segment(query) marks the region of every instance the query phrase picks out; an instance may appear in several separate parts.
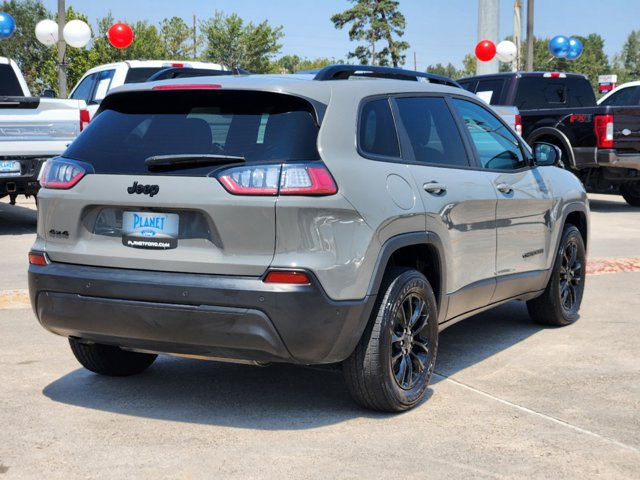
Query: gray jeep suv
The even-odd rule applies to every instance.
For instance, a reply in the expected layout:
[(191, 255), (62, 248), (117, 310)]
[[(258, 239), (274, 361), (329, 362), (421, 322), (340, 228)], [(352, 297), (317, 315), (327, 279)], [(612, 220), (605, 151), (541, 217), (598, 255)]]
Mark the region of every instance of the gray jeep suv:
[(30, 253), (29, 286), (32, 306), (42, 326), (69, 339), (73, 353), (85, 368), (104, 375), (132, 375), (147, 369), (159, 353), (259, 363), (341, 364), (349, 391), (361, 405), (380, 411), (401, 411), (415, 406), (423, 397), (434, 369), (440, 329), (509, 300), (525, 300), (532, 318), (546, 325), (565, 325), (576, 321), (583, 293), (589, 215), (585, 189), (571, 173), (555, 166), (559, 155), (554, 146), (539, 144), (532, 150), (482, 101), (443, 78), (380, 68), (333, 65), (313, 75), (200, 77), (125, 86), (108, 94), (93, 121), (61, 157), (48, 161), (41, 176), (37, 238)]

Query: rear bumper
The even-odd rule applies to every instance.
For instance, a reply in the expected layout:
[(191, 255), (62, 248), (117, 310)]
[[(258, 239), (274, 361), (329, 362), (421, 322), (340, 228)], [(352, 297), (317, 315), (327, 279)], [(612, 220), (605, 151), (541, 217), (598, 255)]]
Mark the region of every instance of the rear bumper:
[(21, 172), (19, 176), (12, 176), (0, 173), (0, 197), (10, 194), (15, 194), (36, 195), (40, 187), (38, 180), (38, 176), (43, 164), (48, 158), (17, 158), (1, 157), (5, 160), (15, 160), (20, 162)]
[(640, 154), (618, 154), (616, 150), (607, 150), (599, 149), (597, 153), (597, 162), (599, 166), (603, 167), (620, 168), (640, 171)]
[(373, 307), (374, 296), (361, 300), (336, 302), (329, 299), (314, 278), (310, 285), (270, 285), (257, 278), (140, 271), (53, 263), (43, 267), (29, 266), (29, 289), (32, 306), (43, 327), (56, 334), (139, 350), (265, 362), (273, 361), (306, 364), (332, 363), (344, 360), (354, 349), (365, 327)]

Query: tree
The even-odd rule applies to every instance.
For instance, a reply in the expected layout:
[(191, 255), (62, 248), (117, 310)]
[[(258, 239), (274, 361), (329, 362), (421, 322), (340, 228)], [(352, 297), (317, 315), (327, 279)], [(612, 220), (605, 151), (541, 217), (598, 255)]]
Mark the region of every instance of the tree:
[[(67, 74), (67, 83), (68, 91), (75, 85), (88, 69), (95, 66), (91, 47), (74, 48), (67, 45), (65, 52), (65, 60), (64, 62)], [(51, 89), (58, 95), (57, 59), (58, 57), (58, 44), (48, 48), (50, 48), (46, 61), (46, 67), (40, 75), (43, 81), (43, 87)], [(72, 7), (68, 7), (65, 16), (67, 22), (77, 19), (89, 23), (88, 18), (84, 15), (76, 12)], [(54, 20), (58, 21), (57, 14)]]
[(275, 73), (293, 73), (301, 71), (312, 70), (322, 68), (334, 64), (341, 64), (345, 62), (342, 60), (323, 58), (309, 59), (300, 57), (296, 55), (286, 55), (272, 63), (271, 71)]
[[(398, 10), (399, 2), (395, 0), (348, 0), (354, 4), (353, 7), (341, 13), (333, 15), (331, 19), (337, 29), (342, 29), (345, 25), (350, 24), (349, 37), (351, 41), (362, 41), (367, 42), (368, 46), (358, 45), (354, 51), (348, 54), (348, 58), (357, 58), (361, 64), (369, 63), (383, 65), (392, 65), (396, 67), (404, 64), (406, 56), (402, 52), (408, 49), (410, 45), (404, 41), (397, 40), (393, 37), (402, 37), (406, 24), (406, 20), (403, 14)], [(386, 41), (386, 46), (379, 52), (375, 51), (376, 43), (382, 40)]]
[[(190, 27), (181, 17), (171, 17), (173, 18), (163, 20), (160, 25), (160, 35), (167, 57), (173, 59), (193, 59), (197, 58), (197, 52), (199, 43), (195, 31), (195, 27)], [(196, 38), (194, 47), (194, 37)]]
[(598, 75), (611, 73), (611, 68), (607, 56), (604, 52), (604, 41), (600, 35), (592, 33), (587, 37), (574, 36), (583, 43), (583, 54), (576, 60), (569, 60), (565, 58), (554, 58), (550, 53), (548, 49), (549, 38), (542, 39), (534, 38), (534, 63), (533, 67), (534, 71), (555, 71), (577, 73), (587, 75), (593, 87), (597, 92), (598, 84)]
[(0, 41), (0, 55), (13, 59), (19, 66), (33, 94), (37, 94), (44, 88), (51, 88), (55, 83), (49, 84), (47, 79), (52, 70), (55, 76), (55, 53), (51, 48), (40, 43), (35, 36), (35, 27), (38, 22), (47, 18), (51, 18), (51, 13), (45, 8), (40, 0), (24, 0), (20, 1), (12, 0), (2, 2), (1, 10), (13, 16), (18, 27), (12, 37)]
[(426, 70), (427, 73), (431, 73), (446, 76), (453, 79), (460, 78), (462, 72), (456, 68), (453, 64), (449, 63), (445, 66), (440, 63), (435, 64), (437, 65), (429, 65)]
[(266, 20), (257, 25), (250, 23), (245, 25), (243, 19), (234, 14), (227, 16), (220, 12), (216, 11), (215, 16), (209, 20), (201, 22), (200, 26), (207, 43), (204, 56), (206, 60), (216, 62), (230, 68), (239, 67), (257, 73), (267, 73), (270, 68), (270, 59), (279, 52), (282, 46), (278, 41), (284, 36), (282, 26), (276, 27), (271, 27)]
[(146, 21), (138, 21), (130, 25), (134, 33), (134, 40), (130, 47), (123, 49), (117, 49), (110, 45), (107, 36), (107, 31), (115, 22), (113, 15), (110, 12), (107, 16), (97, 20), (98, 28), (98, 34), (94, 36), (94, 41), (91, 56), (94, 65), (130, 60), (162, 59), (166, 57), (166, 51), (156, 26), (150, 24)]
[(622, 50), (614, 59), (614, 63), (613, 72), (618, 75), (618, 83), (622, 83), (639, 79), (640, 77), (640, 31), (632, 31), (627, 38)]

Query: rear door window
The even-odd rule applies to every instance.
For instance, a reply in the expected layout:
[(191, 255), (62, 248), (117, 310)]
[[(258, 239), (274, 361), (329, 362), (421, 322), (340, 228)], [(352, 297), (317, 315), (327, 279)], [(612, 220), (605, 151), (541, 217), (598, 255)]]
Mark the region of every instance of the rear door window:
[(156, 156), (209, 155), (219, 157), (220, 162), (224, 164), (224, 157), (233, 157), (227, 162), (244, 162), (283, 162), (317, 160), (319, 156), (316, 144), (319, 127), (313, 106), (305, 100), (289, 95), (261, 92), (190, 90), (125, 92), (108, 96), (88, 128), (66, 151), (64, 156), (92, 164), (97, 173), (131, 174), (206, 175), (216, 168), (215, 162), (206, 165), (189, 163), (164, 169), (149, 168), (144, 160)]
[(440, 97), (403, 97), (396, 100), (401, 121), (409, 139), (413, 152), (415, 160), (420, 163), (453, 166), (469, 166), (463, 142), (453, 117), (444, 99)]
[(492, 105), (498, 105), (500, 102), (505, 81), (504, 79), (490, 79), (486, 80), (479, 80), (477, 88), (475, 92), (476, 95), (486, 102)]

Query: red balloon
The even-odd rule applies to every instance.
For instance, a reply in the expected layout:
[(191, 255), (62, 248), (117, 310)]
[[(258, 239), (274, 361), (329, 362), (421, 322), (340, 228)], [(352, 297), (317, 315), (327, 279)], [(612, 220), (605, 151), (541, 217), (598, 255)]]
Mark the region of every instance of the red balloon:
[(475, 48), (475, 52), (477, 59), (484, 62), (488, 62), (494, 58), (496, 54), (496, 45), (492, 41), (488, 40), (483, 40), (477, 43)]
[(117, 23), (112, 25), (107, 32), (107, 36), (110, 44), (114, 47), (120, 49), (126, 48), (131, 45), (134, 39), (134, 34), (132, 28), (128, 25), (124, 23)]

